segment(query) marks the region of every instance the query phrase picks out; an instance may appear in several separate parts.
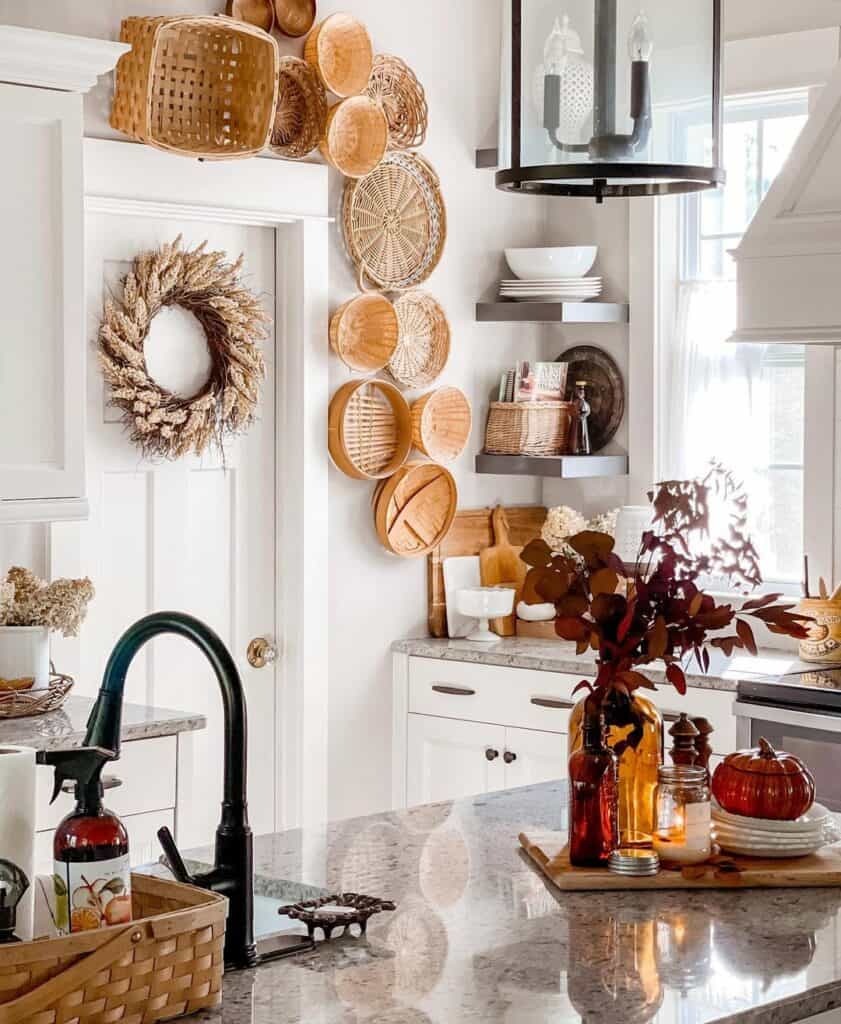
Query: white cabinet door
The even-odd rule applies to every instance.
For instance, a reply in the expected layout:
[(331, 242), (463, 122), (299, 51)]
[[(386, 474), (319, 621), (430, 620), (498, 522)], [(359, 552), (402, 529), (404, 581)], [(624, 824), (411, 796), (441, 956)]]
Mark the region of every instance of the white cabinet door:
[(446, 801), (502, 789), (505, 785), (505, 765), (502, 757), (505, 745), (505, 728), (498, 726), (412, 714), (408, 718), (408, 757), (407, 802), (409, 806)]
[(0, 403), (0, 521), (21, 515), (20, 509), (8, 503), (26, 500), (79, 499), (84, 495), (85, 350), (84, 337), (82, 97), (76, 94), (2, 84), (0, 88), (0, 129), (3, 139), (3, 187), (0, 191), (0, 218), (4, 227), (0, 247), (0, 306), (3, 312), (0, 345), (0, 380), (3, 384), (3, 399)]
[(504, 755), (505, 771), (504, 785), (507, 789), (563, 779), (568, 776), (568, 736), (560, 734), (510, 728), (506, 730)]

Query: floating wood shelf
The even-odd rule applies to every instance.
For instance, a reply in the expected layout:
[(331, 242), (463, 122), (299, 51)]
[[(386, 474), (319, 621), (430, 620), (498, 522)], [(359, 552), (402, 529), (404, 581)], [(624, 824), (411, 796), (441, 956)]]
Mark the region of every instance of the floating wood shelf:
[(479, 149), (475, 151), (475, 155), (476, 167), (480, 169), (494, 169), (498, 167), (498, 150), (495, 148), (492, 149)]
[(627, 476), (628, 472), (629, 460), (627, 455), (605, 455), (545, 457), (494, 455), (482, 452), (476, 456), (475, 469), (477, 474), (488, 475), (509, 475), (541, 477), (559, 479), (578, 479)]
[(593, 302), (524, 302), (508, 301), (506, 302), (479, 302), (476, 307), (476, 320), (480, 322), (587, 324), (625, 324), (629, 322), (630, 315), (629, 304), (625, 303)]

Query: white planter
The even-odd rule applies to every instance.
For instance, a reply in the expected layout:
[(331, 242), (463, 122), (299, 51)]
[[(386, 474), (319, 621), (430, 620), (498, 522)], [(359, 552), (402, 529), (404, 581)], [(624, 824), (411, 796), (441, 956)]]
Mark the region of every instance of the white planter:
[(33, 690), (44, 690), (49, 687), (50, 671), (50, 653), (49, 632), (46, 627), (31, 627), (5, 626), (0, 628), (0, 678), (11, 680), (34, 678)]

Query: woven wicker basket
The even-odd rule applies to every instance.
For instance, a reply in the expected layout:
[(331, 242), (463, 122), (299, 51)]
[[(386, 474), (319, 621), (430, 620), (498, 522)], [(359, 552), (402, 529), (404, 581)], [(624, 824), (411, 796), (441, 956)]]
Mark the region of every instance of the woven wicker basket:
[(353, 371), (366, 374), (372, 374), (384, 369), (396, 351), (399, 335), (399, 321), (393, 304), (383, 294), (367, 292), (356, 296), (338, 308), (331, 319), (329, 333), (331, 346), (347, 367)]
[(411, 405), (413, 432), (413, 445), (429, 458), (438, 463), (447, 463), (459, 457), (468, 443), (472, 424), (472, 412), (470, 403), (465, 394), (457, 387), (443, 387), (424, 396)]
[(373, 69), (367, 88), (367, 95), (382, 107), (388, 123), (390, 145), (396, 149), (412, 149), (422, 146), (425, 140), (428, 126), (428, 108), (424, 90), (411, 68), (400, 58), (386, 54), (379, 54), (374, 59)]
[(554, 456), (569, 453), (576, 406), (570, 402), (493, 402), (490, 407), (486, 430), (485, 451), (489, 454), (511, 455)]
[(370, 36), (365, 26), (348, 12), (338, 12), (328, 17), (315, 26), (306, 39), (303, 58), (316, 69), (326, 88), (336, 96), (344, 98), (364, 92), (371, 73), (373, 62), (373, 52)]
[(363, 178), (375, 169), (386, 153), (389, 136), (387, 120), (380, 106), (366, 96), (354, 96), (343, 100), (331, 108), (328, 113), (320, 146), (320, 151), (327, 162), (346, 177), (353, 179)]
[(207, 891), (167, 880), (134, 874), (132, 880), (135, 919), (132, 923), (63, 937), (0, 947), (0, 1024), (102, 1024), (109, 1021), (138, 1024), (175, 1018), (218, 1006), (221, 1002), (227, 899)]
[(278, 96), (270, 144), (272, 151), (287, 159), (299, 159), (307, 155), (317, 147), (323, 135), (327, 114), (326, 96), (323, 85), (312, 67), (297, 57), (285, 57), (280, 60)]
[(394, 304), (399, 324), (399, 342), (396, 350), (388, 365), (389, 373), (397, 383), (407, 388), (421, 388), (429, 386), (441, 375), (449, 358), (451, 342), (450, 324), (441, 305), (428, 293), (418, 290), (413, 290), (401, 295)]
[(66, 700), (74, 685), (74, 681), (71, 677), (56, 673), (51, 665), (49, 689), (34, 691), (28, 690), (0, 692), (0, 719), (21, 718), (41, 715), (60, 709)]
[(330, 454), (337, 467), (347, 475), (355, 479), (372, 480), (390, 477), (405, 463), (411, 450), (412, 438), (411, 410), (399, 390), (386, 380), (351, 380), (336, 392), (330, 402), (328, 417), (328, 441)]
[(194, 157), (223, 160), (253, 156), (267, 146), (274, 121), (278, 84), (278, 48), (273, 37), (260, 29), (228, 17), (182, 17), (129, 17), (122, 22), (120, 39), (133, 47), (117, 64), (116, 83), (110, 121), (112, 127), (157, 148)]

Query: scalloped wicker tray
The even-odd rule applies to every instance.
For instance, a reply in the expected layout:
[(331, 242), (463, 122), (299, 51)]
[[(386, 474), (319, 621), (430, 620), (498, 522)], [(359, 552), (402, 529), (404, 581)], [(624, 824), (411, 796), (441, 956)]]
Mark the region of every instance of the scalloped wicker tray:
[(48, 690), (30, 691), (0, 691), (0, 719), (10, 719), (41, 715), (61, 709), (75, 682), (71, 677), (57, 673), (51, 668), (50, 684)]

